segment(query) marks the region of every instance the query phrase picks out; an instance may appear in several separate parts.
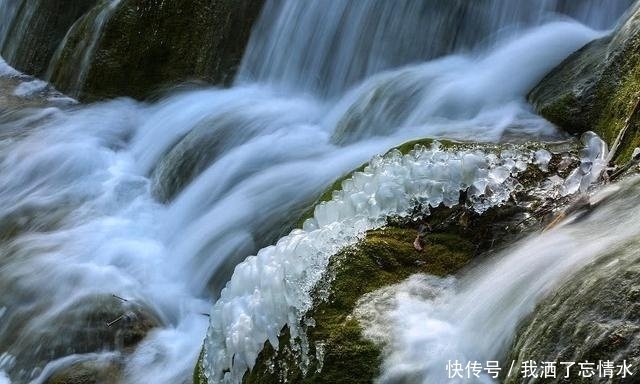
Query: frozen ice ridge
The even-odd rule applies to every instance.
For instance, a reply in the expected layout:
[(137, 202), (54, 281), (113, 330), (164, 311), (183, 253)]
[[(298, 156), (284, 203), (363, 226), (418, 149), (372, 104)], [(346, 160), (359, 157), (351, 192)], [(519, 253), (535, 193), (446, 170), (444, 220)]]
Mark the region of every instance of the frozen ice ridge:
[(264, 248), (237, 266), (232, 277), (211, 310), (210, 325), (205, 345), (204, 366), (209, 383), (225, 382), (234, 383), (240, 382), (245, 371), (252, 368), (266, 340), (278, 349), (278, 336), (283, 328), (288, 325), (293, 341), (298, 337), (303, 366), (307, 355), (302, 318), (312, 305), (311, 292), (327, 267), (330, 257), (346, 246), (355, 244), (368, 230), (384, 226), (388, 216), (407, 216), (418, 203), (426, 209), (443, 204), (449, 207), (458, 204), (461, 191), (467, 190), (468, 206), (479, 213), (505, 202), (513, 191), (521, 186), (514, 177), (530, 164), (545, 168), (550, 157), (547, 153), (515, 147), (486, 153), (476, 148), (448, 149), (436, 141), (429, 147), (418, 145), (406, 155), (395, 149), (383, 156), (375, 156), (366, 167), (342, 182), (342, 190), (333, 192), (332, 200), (316, 205), (314, 216), (304, 223), (303, 228), (295, 230), (278, 241), (276, 245)]
[(589, 187), (600, 179), (603, 171), (606, 171), (608, 150), (606, 143), (601, 138), (591, 131), (587, 131), (581, 137), (581, 142), (584, 146), (579, 154), (580, 160), (580, 166), (574, 169), (566, 179), (561, 189), (561, 194), (564, 196), (578, 192), (585, 193)]

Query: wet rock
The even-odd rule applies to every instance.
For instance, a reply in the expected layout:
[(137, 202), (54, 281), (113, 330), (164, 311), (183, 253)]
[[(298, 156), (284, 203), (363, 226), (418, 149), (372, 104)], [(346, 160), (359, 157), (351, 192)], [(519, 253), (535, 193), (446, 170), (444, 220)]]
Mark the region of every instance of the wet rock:
[[(170, 201), (192, 181), (218, 159), (230, 150), (234, 149), (240, 144), (252, 138), (252, 133), (263, 128), (263, 133), (268, 128), (254, 122), (249, 122), (239, 113), (227, 113), (199, 124), (175, 144), (162, 158), (154, 170), (151, 177), (153, 194), (162, 202)], [(233, 176), (239, 180), (248, 175), (238, 174)]]
[(416, 235), (416, 229), (390, 226), (383, 229), (368, 232), (365, 240), (355, 246), (344, 250), (333, 258), (323, 285), (319, 286), (315, 292), (317, 304), (308, 315), (316, 325), (307, 329), (311, 358), (305, 370), (300, 370), (298, 362), (300, 352), (290, 346), (286, 329), (280, 339), (281, 350), (275, 352), (268, 342), (258, 358), (258, 364), (245, 377), (244, 381), (248, 383), (270, 383), (289, 382), (312, 383), (371, 383), (377, 375), (381, 360), (381, 350), (379, 346), (361, 336), (362, 330), (358, 321), (352, 314), (358, 299), (363, 295), (380, 287), (396, 283), (414, 273), (423, 272), (442, 276), (453, 273), (470, 261), (475, 249), (471, 242), (454, 234), (442, 233), (429, 234), (425, 239), (427, 244), (425, 252), (417, 252), (413, 247), (412, 243)]
[(45, 380), (44, 384), (114, 384), (120, 382), (122, 374), (122, 367), (121, 363), (115, 360), (111, 360), (103, 361), (98, 360), (94, 361), (90, 361), (77, 363), (58, 371)]
[[(555, 362), (558, 370), (558, 378), (545, 378), (544, 383), (596, 383), (635, 382), (640, 364), (640, 260), (637, 254), (637, 240), (628, 244), (620, 244), (619, 248), (593, 265), (587, 266), (538, 305), (532, 315), (521, 325), (506, 361), (515, 361), (515, 366), (520, 367), (523, 361)], [(593, 362), (594, 377), (581, 377), (579, 363)], [(612, 377), (604, 376), (597, 366), (610, 361), (614, 365)], [(504, 383), (528, 383), (539, 382), (531, 378), (526, 379), (514, 375), (505, 379)], [(567, 368), (559, 362), (576, 362), (575, 366), (571, 367), (569, 378), (564, 378)], [(625, 363), (631, 369), (624, 379), (620, 367)]]
[(620, 147), (616, 154), (615, 160), (620, 163), (629, 160), (633, 149), (640, 145), (640, 112), (637, 107), (637, 103), (640, 98), (640, 2), (635, 2), (623, 22), (609, 35), (591, 42), (571, 55), (545, 77), (530, 93), (528, 97), (538, 112), (546, 118), (571, 133), (578, 133), (592, 130), (601, 136), (609, 145), (613, 144), (621, 130), (629, 126), (622, 138)]
[[(9, 77), (0, 77), (0, 140), (15, 140), (24, 136), (31, 131), (27, 128), (35, 127), (37, 122), (46, 119), (47, 115), (52, 114), (58, 109), (66, 109), (77, 104), (74, 100), (65, 96), (46, 83), (26, 75), (17, 75)], [(18, 120), (28, 121), (22, 126), (13, 123)], [(42, 113), (46, 108), (49, 113)], [(39, 118), (33, 117), (39, 115)]]
[[(92, 40), (96, 23), (100, 23), (100, 12), (92, 11), (72, 30), (56, 64), (51, 70), (51, 81), (58, 89), (84, 100), (92, 100), (125, 95), (143, 99), (163, 87), (195, 79), (215, 84), (228, 84), (232, 79), (241, 58), (253, 24), (262, 8), (263, 0), (220, 0), (176, 1), (168, 2), (160, 0), (121, 0), (100, 31), (98, 40), (94, 43), (93, 54), (88, 64), (81, 63), (85, 59), (75, 54), (78, 49), (88, 45), (87, 41)], [(84, 64), (88, 67), (79, 82), (76, 77)]]
[[(161, 325), (159, 317), (151, 310), (143, 304), (122, 300), (113, 296), (96, 294), (82, 297), (71, 301), (65, 306), (60, 308), (49, 308), (41, 300), (36, 302), (29, 292), (21, 292), (20, 296), (10, 302), (2, 303), (4, 309), (0, 329), (3, 335), (0, 339), (0, 349), (12, 356), (13, 363), (5, 370), (16, 384), (32, 380), (49, 362), (68, 355), (110, 351), (131, 352), (150, 330)], [(91, 367), (84, 366), (85, 371)]]
[(355, 100), (350, 100), (351, 104), (343, 113), (341, 118), (337, 121), (336, 128), (331, 140), (334, 144), (341, 145), (351, 144), (366, 137), (378, 135), (382, 136), (389, 134), (388, 130), (392, 127), (402, 126), (424, 96), (424, 84), (429, 82), (425, 79), (416, 80), (417, 76), (408, 69), (406, 72), (391, 76), (383, 76), (374, 84), (365, 84), (362, 91)]

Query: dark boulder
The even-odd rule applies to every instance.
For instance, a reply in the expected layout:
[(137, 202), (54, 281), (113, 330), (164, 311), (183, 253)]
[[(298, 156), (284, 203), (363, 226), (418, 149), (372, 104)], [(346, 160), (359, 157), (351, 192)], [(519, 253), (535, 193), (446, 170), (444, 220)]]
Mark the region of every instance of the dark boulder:
[[(143, 99), (161, 88), (190, 80), (197, 80), (215, 84), (229, 84), (241, 59), (253, 25), (260, 12), (264, 0), (182, 0), (169, 2), (160, 0), (122, 0), (106, 18), (105, 24), (101, 26), (98, 41), (87, 43), (92, 40), (101, 17), (109, 12), (93, 11), (86, 15), (69, 34), (67, 44), (61, 51), (58, 59), (51, 69), (50, 81), (60, 90), (85, 100), (93, 100), (125, 95)], [(91, 59), (86, 64), (76, 51), (91, 48)], [(78, 80), (77, 76), (85, 77)]]
[(638, 101), (640, 97), (640, 3), (636, 2), (628, 12), (622, 23), (609, 35), (591, 42), (571, 55), (545, 77), (530, 93), (528, 97), (538, 112), (550, 121), (571, 133), (579, 133), (591, 130), (600, 135), (609, 145), (613, 144), (621, 131), (627, 129), (621, 136), (620, 145), (615, 154), (614, 160), (623, 162), (629, 159), (634, 148), (640, 145), (640, 114), (638, 110)]
[[(25, 293), (15, 300), (5, 303), (5, 309), (0, 326), (3, 335), (0, 339), (0, 348), (15, 358), (15, 363), (6, 371), (15, 383), (27, 382), (35, 377), (31, 376), (40, 371), (51, 361), (74, 354), (86, 354), (110, 351), (118, 351), (125, 354), (133, 351), (137, 345), (147, 334), (150, 330), (161, 325), (161, 320), (150, 308), (143, 304), (124, 300), (111, 295), (97, 294), (88, 295), (77, 299), (60, 308), (47, 308), (43, 303), (37, 303)], [(113, 372), (114, 363), (95, 363), (92, 368), (104, 365), (100, 370)], [(36, 318), (43, 319), (43, 311), (48, 311), (46, 324)]]

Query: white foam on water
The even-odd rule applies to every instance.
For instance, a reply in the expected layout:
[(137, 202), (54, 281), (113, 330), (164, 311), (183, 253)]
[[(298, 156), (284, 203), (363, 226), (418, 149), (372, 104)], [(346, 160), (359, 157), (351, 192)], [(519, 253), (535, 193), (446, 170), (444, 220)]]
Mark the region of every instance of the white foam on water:
[(7, 77), (13, 77), (23, 75), (18, 71), (16, 70), (12, 67), (1, 57), (0, 58), (0, 76)]
[[(317, 207), (314, 218), (273, 246), (262, 248), (296, 221), (297, 215), (337, 178), (404, 140), (433, 136), (492, 141), (511, 131), (538, 136), (556, 133), (523, 102), (527, 87), (555, 63), (598, 33), (566, 20), (528, 31), (517, 39), (491, 38), (483, 49), (425, 63), (415, 59), (386, 66), (380, 56), (335, 56), (342, 64), (325, 79), (329, 88), (337, 91), (329, 102), (323, 90), (303, 97), (289, 87), (248, 85), (227, 90), (212, 89), (179, 93), (154, 103), (140, 103), (125, 99), (68, 109), (34, 108), (28, 115), (0, 126), (18, 134), (0, 136), (0, 221), (15, 229), (15, 237), (1, 244), (0, 283), (9, 282), (15, 293), (35, 296), (38, 310), (22, 324), (26, 331), (54, 326), (52, 319), (87, 295), (118, 295), (142, 303), (159, 314), (163, 325), (149, 334), (127, 360), (124, 373), (128, 382), (174, 383), (190, 376), (208, 325), (207, 360), (211, 378), (221, 378), (224, 369), (231, 368), (227, 378), (238, 379), (245, 368), (251, 366), (265, 339), (275, 344), (281, 327), (288, 323), (295, 336), (300, 317), (309, 305), (309, 291), (320, 277), (331, 255), (347, 244), (355, 243), (367, 229), (382, 225), (388, 214), (404, 214), (416, 199), (426, 204), (456, 204), (459, 190), (469, 188), (474, 207), (479, 211), (505, 200), (513, 187), (509, 175), (522, 170), (522, 163), (544, 163), (544, 156), (526, 155), (526, 159), (513, 158), (517, 153), (489, 156), (472, 151), (454, 152), (424, 148), (404, 157), (395, 152), (386, 157), (376, 157), (367, 170), (346, 182), (334, 200)], [(228, 118), (233, 122), (235, 140), (222, 148), (219, 158), (190, 183), (169, 205), (159, 204), (151, 194), (150, 174), (181, 137), (204, 125), (216, 133)], [(346, 131), (344, 142), (337, 141), (339, 120), (356, 117), (349, 110), (365, 95), (397, 81), (413, 98), (413, 107), (402, 111), (407, 121), (384, 120), (380, 127)], [(2, 294), (3, 322), (16, 321), (12, 314), (24, 308), (20, 295)], [(118, 1), (105, 2), (90, 36), (90, 51)], [(0, 369), (13, 377), (20, 363), (19, 354), (0, 351)], [(223, 286), (236, 263), (255, 253), (240, 265), (207, 319), (206, 313), (218, 291), (212, 285)], [(349, 73), (352, 60), (371, 63), (359, 85)], [(11, 20), (19, 3), (0, 0), (0, 21)], [(283, 53), (294, 60), (308, 45), (284, 44)], [(390, 6), (352, 3), (374, 16)], [(20, 95), (33, 96), (40, 83), (26, 83), (17, 88)], [(300, 80), (301, 89), (312, 89), (317, 74), (307, 73)], [(257, 65), (280, 71), (274, 56), (266, 55)], [(284, 15), (304, 11), (297, 2), (284, 2)], [(21, 75), (0, 60), (0, 77)], [(387, 118), (389, 110), (367, 112), (374, 122)], [(15, 25), (21, 29), (10, 38), (23, 38), (28, 17)], [(507, 6), (531, 8), (531, 2), (502, 1)], [(370, 24), (403, 29), (401, 17), (390, 23)], [(582, 21), (603, 14), (601, 7), (586, 12)], [(90, 55), (82, 55), (81, 78), (90, 64)], [(357, 36), (360, 24), (347, 22), (342, 24)], [(336, 15), (344, 3), (324, 7)], [(320, 47), (334, 39), (318, 35)], [(337, 48), (346, 52), (354, 38)], [(301, 37), (314, 32), (312, 28), (298, 31)], [(16, 343), (6, 347), (15, 350), (28, 347)], [(486, 16), (503, 9), (492, 5)], [(7, 33), (9, 23), (1, 23), (0, 32)], [(548, 19), (537, 14), (534, 25)], [(383, 92), (382, 102), (395, 99)], [(34, 374), (13, 381), (36, 379)], [(584, 168), (581, 181), (591, 170)], [(355, 87), (347, 94), (346, 83)], [(538, 51), (525, 49), (533, 43)]]
[(11, 381), (4, 371), (1, 371), (0, 369), (0, 384), (11, 384)]

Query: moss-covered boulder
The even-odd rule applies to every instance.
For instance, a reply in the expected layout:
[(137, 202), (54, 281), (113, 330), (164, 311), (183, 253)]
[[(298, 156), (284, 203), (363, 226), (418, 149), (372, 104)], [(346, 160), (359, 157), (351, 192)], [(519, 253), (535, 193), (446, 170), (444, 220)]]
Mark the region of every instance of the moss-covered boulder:
[(282, 340), (284, 347), (276, 355), (268, 343), (258, 359), (258, 365), (244, 378), (247, 383), (272, 383), (283, 382), (285, 377), (291, 382), (312, 383), (370, 383), (376, 377), (381, 358), (381, 352), (378, 346), (362, 337), (359, 323), (352, 313), (359, 297), (380, 287), (396, 283), (416, 272), (422, 272), (443, 275), (453, 273), (469, 261), (474, 249), (471, 243), (457, 236), (448, 234), (429, 234), (426, 239), (428, 252), (417, 252), (413, 246), (416, 232), (410, 228), (391, 227), (369, 232), (365, 240), (356, 246), (346, 249), (335, 256), (327, 273), (326, 281), (332, 281), (326, 300), (322, 298), (325, 294), (320, 286), (316, 293), (318, 304), (307, 316), (314, 319), (316, 326), (308, 330), (312, 360), (306, 374), (298, 368), (295, 351), (288, 347), (287, 340)]
[(9, 8), (12, 4), (15, 8), (15, 15), (9, 26), (4, 26), (6, 30), (6, 36), (1, 48), (2, 57), (14, 67), (23, 72), (39, 77), (44, 76), (54, 52), (70, 28), (78, 18), (88, 11), (96, 4), (99, 0), (12, 0), (10, 5), (2, 5)]
[[(153, 0), (121, 0), (112, 13), (90, 12), (70, 33), (66, 44), (51, 71), (50, 81), (60, 90), (86, 100), (92, 100), (125, 95), (144, 99), (162, 86), (169, 86), (189, 80), (198, 80), (216, 84), (226, 84), (230, 82), (240, 61), (253, 24), (261, 9), (263, 0), (183, 0), (175, 1)], [(93, 38), (95, 26), (103, 16), (107, 18), (92, 49), (93, 53), (88, 63), (83, 63), (84, 58), (75, 52), (86, 47)], [(76, 78), (80, 73), (84, 78), (78, 82)]]
[[(477, 257), (530, 230), (542, 227), (541, 218), (552, 209), (547, 204), (543, 184), (548, 184), (548, 176), (565, 177), (577, 166), (577, 146), (572, 143), (557, 143), (547, 145), (551, 152), (546, 152), (551, 158), (543, 170), (533, 162), (516, 176), (519, 184), (508, 200), (479, 213), (473, 209), (465, 192), (460, 193), (458, 204), (451, 207), (440, 206), (432, 208), (427, 216), (419, 203), (408, 216), (388, 217), (386, 227), (367, 231), (363, 239), (351, 246), (346, 247), (330, 258), (328, 267), (310, 295), (315, 305), (305, 314), (303, 339), (292, 340), (287, 325), (281, 331), (276, 350), (269, 341), (265, 342), (254, 367), (242, 379), (248, 383), (372, 383), (378, 375), (384, 346), (365, 337), (356, 312), (358, 301), (367, 294), (402, 281), (411, 275), (419, 273), (441, 276), (454, 274)], [(450, 142), (445, 145), (448, 151), (473, 151), (481, 148), (491, 157), (498, 153), (509, 161), (509, 151), (518, 151), (511, 145), (483, 145)], [(394, 157), (413, 148), (419, 153), (421, 146), (432, 141), (424, 140), (418, 144), (414, 142), (402, 146), (387, 156)], [(195, 371), (196, 383), (207, 383), (201, 361)], [(529, 154), (541, 149), (540, 144), (525, 144), (516, 148)], [(331, 199), (331, 193), (325, 193), (321, 199)]]
[(613, 144), (621, 131), (628, 125), (626, 133), (622, 135), (621, 145), (615, 155), (616, 162), (628, 161), (634, 148), (640, 145), (640, 112), (637, 107), (640, 96), (640, 3), (636, 2), (620, 25), (609, 35), (591, 42), (571, 55), (545, 77), (530, 93), (528, 97), (538, 112), (546, 118), (571, 133), (578, 133), (590, 130), (600, 135), (609, 145)]
[(44, 384), (115, 384), (121, 382), (122, 376), (122, 362), (115, 359), (106, 359), (101, 360), (97, 359), (80, 362), (73, 364), (68, 367), (58, 371), (44, 381)]
[[(0, 340), (0, 348), (15, 359), (15, 363), (4, 369), (15, 383), (27, 382), (33, 379), (32, 375), (55, 359), (75, 354), (85, 354), (109, 351), (118, 351), (124, 354), (131, 353), (150, 330), (161, 325), (159, 317), (146, 305), (130, 301), (125, 301), (114, 296), (94, 294), (78, 298), (59, 308), (49, 308), (29, 295), (34, 293), (22, 291), (12, 300), (3, 300), (2, 305), (4, 309), (0, 329), (2, 336)], [(76, 363), (77, 370), (63, 366), (62, 377), (68, 378), (74, 375), (86, 376), (86, 372), (101, 372), (110, 375), (116, 375), (119, 365), (112, 361), (88, 362)], [(3, 292), (11, 291), (4, 285)], [(59, 372), (54, 371), (51, 375), (56, 376)], [(50, 324), (57, 324), (53, 328)], [(37, 322), (46, 321), (46, 324)]]
[[(558, 378), (545, 378), (543, 383), (626, 383), (637, 382), (638, 368), (640, 364), (640, 259), (637, 255), (638, 241), (622, 244), (608, 256), (587, 267), (538, 305), (533, 314), (520, 328), (506, 361), (515, 361), (515, 366), (520, 367), (523, 361), (533, 360), (537, 362), (555, 362), (558, 370)], [(505, 379), (505, 383), (538, 383), (540, 379), (524, 378), (520, 375), (513, 375)], [(590, 377), (581, 376), (579, 363), (593, 363), (594, 375)], [(567, 368), (559, 362), (575, 362), (576, 366), (570, 367), (570, 378), (564, 378)], [(611, 376), (605, 376), (598, 367), (606, 369), (608, 362), (613, 365)], [(625, 362), (630, 369), (623, 379), (623, 374)]]

